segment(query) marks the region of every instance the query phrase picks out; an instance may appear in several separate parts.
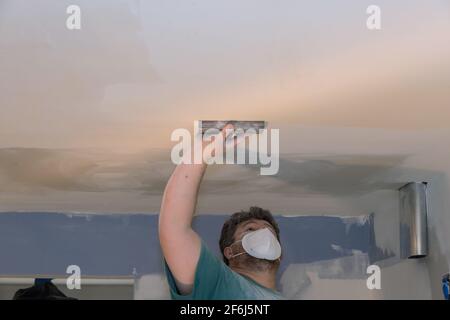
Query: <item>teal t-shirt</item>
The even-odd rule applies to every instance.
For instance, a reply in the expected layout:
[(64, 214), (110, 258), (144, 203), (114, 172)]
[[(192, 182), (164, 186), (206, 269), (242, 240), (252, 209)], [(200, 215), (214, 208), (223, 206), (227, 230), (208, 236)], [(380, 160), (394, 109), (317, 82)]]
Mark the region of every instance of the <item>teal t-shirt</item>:
[(278, 292), (262, 286), (250, 278), (241, 275), (231, 269), (222, 261), (212, 253), (203, 241), (201, 243), (201, 251), (195, 274), (195, 278), (193, 288), (189, 295), (180, 295), (176, 285), (174, 277), (166, 262), (164, 260), (164, 267), (170, 289), (172, 299), (183, 300), (243, 300), (252, 299), (257, 300), (280, 299), (284, 299)]

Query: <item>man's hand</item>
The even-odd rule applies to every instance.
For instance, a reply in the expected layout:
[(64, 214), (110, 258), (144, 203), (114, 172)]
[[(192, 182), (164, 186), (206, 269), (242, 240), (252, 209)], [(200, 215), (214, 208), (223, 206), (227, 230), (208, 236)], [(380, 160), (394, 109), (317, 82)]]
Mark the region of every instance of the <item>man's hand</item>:
[[(237, 137), (231, 138), (234, 132), (234, 125), (230, 124), (225, 125), (220, 132), (220, 135), (215, 135), (213, 141), (206, 141), (202, 139), (202, 134), (200, 131), (198, 138), (202, 140), (202, 150), (204, 150), (209, 144), (214, 143), (214, 139), (222, 138), (223, 143), (223, 147), (222, 154), (226, 154), (226, 152), (234, 152), (234, 148), (242, 141), (242, 137)], [(215, 150), (214, 148), (210, 155), (209, 154), (205, 155), (208, 159), (215, 156)], [(205, 163), (207, 159), (202, 158), (203, 163)]]

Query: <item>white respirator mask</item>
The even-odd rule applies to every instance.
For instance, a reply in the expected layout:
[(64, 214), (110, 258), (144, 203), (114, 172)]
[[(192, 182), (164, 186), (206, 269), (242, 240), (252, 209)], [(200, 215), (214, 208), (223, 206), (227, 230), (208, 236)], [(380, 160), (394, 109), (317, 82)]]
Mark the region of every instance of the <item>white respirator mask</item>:
[(235, 242), (236, 243), (241, 241), (244, 252), (236, 254), (230, 257), (230, 259), (240, 255), (246, 253), (256, 258), (270, 260), (277, 260), (281, 255), (281, 247), (279, 242), (272, 232), (268, 228), (264, 228), (254, 231), (250, 232), (244, 235), (242, 239)]

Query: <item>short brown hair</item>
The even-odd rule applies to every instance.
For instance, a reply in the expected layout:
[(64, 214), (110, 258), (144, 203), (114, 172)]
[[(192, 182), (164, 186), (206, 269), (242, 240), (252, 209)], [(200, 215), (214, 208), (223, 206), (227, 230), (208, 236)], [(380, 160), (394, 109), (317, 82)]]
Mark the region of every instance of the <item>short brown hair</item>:
[(228, 260), (223, 253), (225, 248), (231, 245), (235, 241), (234, 234), (239, 224), (246, 221), (253, 219), (264, 220), (271, 224), (276, 234), (278, 241), (279, 239), (279, 233), (280, 233), (278, 225), (270, 211), (263, 209), (259, 207), (250, 207), (249, 211), (243, 211), (237, 212), (231, 215), (229, 219), (225, 222), (222, 228), (221, 235), (219, 243), (224, 262), (228, 265)]

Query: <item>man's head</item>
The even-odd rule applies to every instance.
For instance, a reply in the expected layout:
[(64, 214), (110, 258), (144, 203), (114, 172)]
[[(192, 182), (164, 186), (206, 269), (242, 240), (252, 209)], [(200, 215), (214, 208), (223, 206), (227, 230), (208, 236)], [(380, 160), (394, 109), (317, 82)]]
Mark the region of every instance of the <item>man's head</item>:
[(270, 230), (279, 242), (279, 229), (277, 224), (270, 211), (257, 207), (251, 207), (249, 211), (243, 211), (235, 213), (224, 223), (221, 234), (220, 241), (220, 247), (223, 257), (224, 262), (231, 267), (238, 267), (260, 271), (266, 271), (269, 269), (277, 270), (281, 259), (273, 260), (258, 259), (244, 252), (241, 241), (244, 236), (250, 232), (266, 228)]

